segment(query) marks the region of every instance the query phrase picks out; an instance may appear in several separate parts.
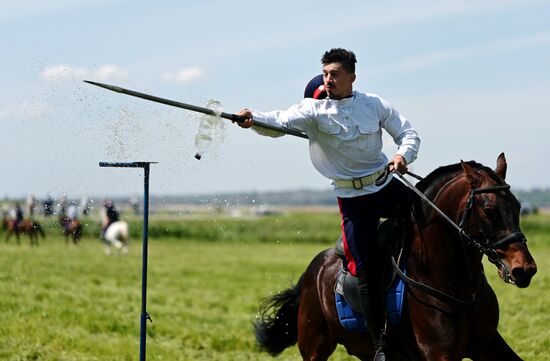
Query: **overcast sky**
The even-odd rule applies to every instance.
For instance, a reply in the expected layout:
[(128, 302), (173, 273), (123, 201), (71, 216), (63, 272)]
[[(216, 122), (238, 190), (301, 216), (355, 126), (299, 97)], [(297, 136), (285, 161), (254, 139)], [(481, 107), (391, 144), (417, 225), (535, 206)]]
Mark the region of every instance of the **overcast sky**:
[[(194, 157), (199, 117), (186, 111), (114, 93), (81, 82), (87, 78), (201, 106), (214, 99), (222, 104), (225, 112), (233, 113), (244, 107), (266, 110), (284, 109), (300, 100), (307, 81), (321, 71), (320, 57), (327, 48), (342, 47), (353, 50), (358, 58), (356, 90), (378, 94), (390, 102), (411, 121), (423, 139), (418, 159), (410, 168), (422, 176), (439, 166), (472, 159), (494, 168), (498, 154), (505, 151), (508, 161), (508, 181), (516, 190), (550, 186), (548, 143), (550, 121), (547, 108), (550, 101), (550, 3), (546, 1), (513, 0), (443, 1), (269, 1), (116, 1), (21, 0), (0, 2), (0, 125), (3, 153), (0, 195), (11, 197), (58, 195), (142, 194), (142, 174), (140, 170), (99, 168), (99, 161), (159, 161), (151, 170), (151, 194), (171, 194), (308, 189), (330, 189), (329, 181), (317, 173), (310, 164), (306, 140), (289, 136), (272, 140), (226, 122), (225, 132), (217, 135), (210, 151), (198, 162)], [(385, 149), (391, 155), (396, 147), (389, 142)]]

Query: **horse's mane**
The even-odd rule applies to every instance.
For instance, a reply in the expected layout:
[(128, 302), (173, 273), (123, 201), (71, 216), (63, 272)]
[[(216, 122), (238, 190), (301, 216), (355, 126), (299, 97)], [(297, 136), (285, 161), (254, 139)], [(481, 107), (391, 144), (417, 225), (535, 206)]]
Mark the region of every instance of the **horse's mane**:
[[(426, 194), (431, 194), (434, 190), (437, 191), (447, 182), (464, 171), (463, 170), (461, 163), (455, 163), (437, 168), (416, 184), (417, 188)], [(502, 182), (492, 169), (474, 161), (469, 161), (465, 163), (477, 170), (482, 171), (500, 183)]]
[[(441, 188), (451, 180), (463, 172), (463, 169), (461, 163), (455, 163), (437, 168), (416, 184), (416, 187), (428, 197), (428, 198), (433, 199), (433, 198)], [(503, 182), (494, 171), (488, 167), (474, 161), (469, 161), (465, 163), (477, 170), (486, 174), (492, 178), (500, 184)], [(413, 209), (418, 222), (422, 217), (422, 207), (426, 207), (424, 203), (419, 197), (415, 197), (415, 201), (413, 203)]]

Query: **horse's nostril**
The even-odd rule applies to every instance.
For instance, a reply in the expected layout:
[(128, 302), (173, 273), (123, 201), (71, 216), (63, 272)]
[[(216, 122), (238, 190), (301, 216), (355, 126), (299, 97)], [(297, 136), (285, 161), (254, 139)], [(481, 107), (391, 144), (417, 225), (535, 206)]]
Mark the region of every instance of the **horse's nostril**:
[(527, 267), (526, 272), (530, 277), (532, 277), (537, 273), (537, 269), (536, 266), (530, 266), (532, 267)]
[(518, 287), (523, 288), (528, 287), (534, 274), (537, 272), (536, 267), (515, 267), (517, 268), (513, 268), (511, 272), (514, 282)]

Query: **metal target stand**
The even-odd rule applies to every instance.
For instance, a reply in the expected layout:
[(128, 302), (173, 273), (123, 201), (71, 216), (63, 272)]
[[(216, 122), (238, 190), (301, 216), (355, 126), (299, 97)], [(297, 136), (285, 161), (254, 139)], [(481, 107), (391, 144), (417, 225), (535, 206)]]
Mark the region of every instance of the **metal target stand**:
[(140, 361), (146, 361), (146, 320), (152, 321), (146, 310), (147, 290), (147, 275), (148, 253), (148, 227), (149, 205), (149, 179), (150, 165), (158, 163), (159, 162), (100, 162), (98, 166), (103, 167), (132, 168), (144, 168), (144, 194), (143, 217), (143, 233), (142, 256), (142, 284), (141, 307), (140, 330)]

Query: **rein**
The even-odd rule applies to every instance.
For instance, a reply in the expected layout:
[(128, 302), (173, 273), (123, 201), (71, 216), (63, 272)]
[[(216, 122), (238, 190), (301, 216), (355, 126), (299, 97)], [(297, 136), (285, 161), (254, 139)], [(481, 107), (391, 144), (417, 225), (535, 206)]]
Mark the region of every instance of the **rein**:
[(398, 276), (407, 284), (415, 287), (439, 299), (444, 302), (449, 303), (453, 303), (461, 305), (471, 305), (475, 304), (478, 300), (477, 295), (481, 294), (487, 283), (486, 276), (484, 279), (482, 287), (480, 291), (472, 295), (472, 300), (463, 300), (448, 294), (444, 292), (434, 288), (424, 283), (414, 280), (409, 277), (400, 269), (393, 255), (391, 258), (393, 268)]
[[(469, 195), (461, 221), (458, 225), (442, 211), (417, 188), (411, 183), (399, 172), (395, 172), (399, 180), (416, 194), (454, 228), (458, 231), (459, 236), (468, 244), (474, 247), (480, 252), (486, 255), (489, 261), (495, 265), (498, 269), (503, 270), (503, 280), (508, 283), (513, 283), (509, 270), (499, 257), (497, 250), (502, 249), (513, 243), (519, 242), (525, 244), (526, 238), (522, 232), (513, 232), (505, 236), (492, 244), (479, 242), (468, 234), (463, 228), (471, 214), (475, 201), (475, 195), (486, 193), (494, 193), (502, 191), (509, 191), (510, 185), (494, 186), (474, 189), (470, 190)], [(436, 289), (424, 283), (412, 279), (406, 275), (399, 267), (394, 257), (392, 257), (392, 265), (396, 273), (404, 282), (421, 290), (447, 303), (454, 303), (464, 305), (470, 305), (477, 302), (477, 297), (485, 287), (487, 281), (485, 276), (481, 290), (472, 295), (472, 300), (463, 300)], [(386, 171), (378, 181), (382, 184), (388, 176)], [(422, 179), (422, 178), (409, 172), (406, 173), (417, 179)]]

